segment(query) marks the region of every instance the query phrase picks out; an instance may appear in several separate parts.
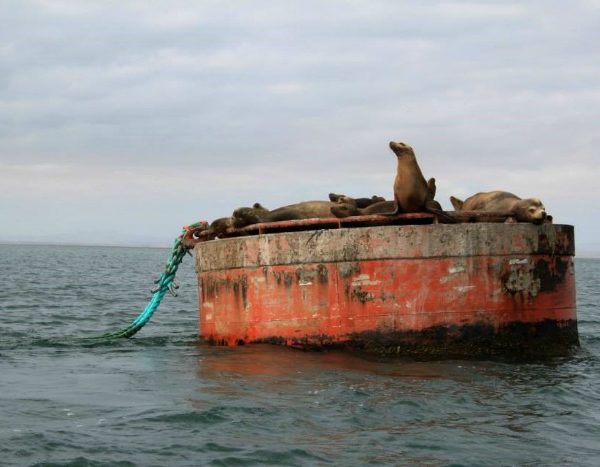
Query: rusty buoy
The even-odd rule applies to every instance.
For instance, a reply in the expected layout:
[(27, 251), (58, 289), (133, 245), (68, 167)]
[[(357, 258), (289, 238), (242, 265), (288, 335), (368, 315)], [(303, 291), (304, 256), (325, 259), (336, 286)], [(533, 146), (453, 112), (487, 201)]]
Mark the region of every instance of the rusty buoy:
[[(305, 348), (343, 347), (384, 354), (418, 355), (450, 357), (490, 356), (503, 354), (542, 356), (566, 355), (578, 345), (574, 271), (574, 228), (568, 225), (487, 222), (454, 224), (382, 225), (363, 219), (362, 223), (292, 221), (255, 227), (256, 234), (199, 242), (195, 247), (199, 292), (200, 336), (209, 343), (227, 345), (266, 342)], [(431, 222), (431, 215), (403, 216), (413, 224), (418, 221)]]

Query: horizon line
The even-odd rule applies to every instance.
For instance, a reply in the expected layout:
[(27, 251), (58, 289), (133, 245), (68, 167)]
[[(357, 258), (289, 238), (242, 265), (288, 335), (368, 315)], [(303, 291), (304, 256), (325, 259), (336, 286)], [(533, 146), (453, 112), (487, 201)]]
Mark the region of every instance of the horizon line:
[(170, 245), (161, 246), (156, 243), (129, 244), (127, 243), (83, 243), (54, 241), (22, 241), (0, 240), (0, 245), (40, 246), (61, 246), (84, 247), (104, 247), (127, 248), (152, 248), (169, 249)]
[[(0, 245), (43, 246), (55, 246), (78, 247), (102, 247), (125, 248), (143, 248), (170, 249), (169, 245), (162, 246), (156, 243), (137, 244), (119, 243), (87, 243), (65, 242), (58, 241), (54, 242), (50, 241), (22, 241), (0, 240)], [(600, 251), (584, 250), (583, 252), (574, 255), (575, 258), (590, 259), (600, 259)]]

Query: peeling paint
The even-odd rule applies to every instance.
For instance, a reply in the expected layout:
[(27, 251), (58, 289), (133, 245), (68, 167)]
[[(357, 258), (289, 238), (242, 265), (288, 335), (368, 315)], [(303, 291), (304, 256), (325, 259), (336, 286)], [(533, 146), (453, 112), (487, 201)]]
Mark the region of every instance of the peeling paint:
[(531, 269), (513, 269), (503, 277), (503, 284), (507, 292), (512, 294), (525, 293), (532, 297), (537, 297), (541, 287), (541, 283), (540, 279), (535, 277)]
[(440, 277), (439, 281), (441, 284), (445, 284), (455, 279), (457, 274), (465, 273), (466, 269), (465, 265), (461, 263), (456, 263), (449, 266), (447, 270), (448, 274)]
[(509, 260), (509, 264), (512, 265), (519, 265), (526, 264), (528, 263), (528, 259), (524, 258), (526, 259), (513, 259)]
[(462, 265), (456, 265), (448, 268), (448, 273), (450, 274), (454, 274), (461, 273), (466, 271), (465, 267)]
[(460, 293), (465, 293), (475, 288), (477, 286), (471, 285), (469, 286), (457, 286), (453, 289)]
[(370, 280), (370, 276), (366, 274), (361, 274), (353, 279), (351, 284), (353, 287), (366, 286), (372, 285), (373, 286), (379, 285), (382, 281), (374, 281)]

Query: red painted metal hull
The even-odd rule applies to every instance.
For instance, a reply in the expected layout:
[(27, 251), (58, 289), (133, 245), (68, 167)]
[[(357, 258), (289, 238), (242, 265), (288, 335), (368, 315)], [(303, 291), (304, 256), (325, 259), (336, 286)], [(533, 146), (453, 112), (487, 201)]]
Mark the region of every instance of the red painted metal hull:
[(479, 223), (480, 224), (384, 226), (291, 232), (230, 238), (199, 243), (195, 248), (200, 294), (200, 336), (209, 342), (226, 345), (259, 342), (271, 342), (300, 347), (342, 346), (382, 353), (458, 356), (492, 355), (505, 353), (563, 355), (578, 345), (574, 277), (574, 235), (572, 226), (519, 224)]

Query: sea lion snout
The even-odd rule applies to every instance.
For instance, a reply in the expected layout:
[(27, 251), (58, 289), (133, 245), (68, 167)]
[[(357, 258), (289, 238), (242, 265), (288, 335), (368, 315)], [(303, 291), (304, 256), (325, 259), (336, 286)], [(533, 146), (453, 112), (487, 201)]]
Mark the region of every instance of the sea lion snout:
[(542, 220), (546, 218), (547, 214), (543, 205), (538, 207), (534, 206), (530, 207), (529, 209), (532, 219), (538, 220)]
[(389, 146), (392, 151), (399, 157), (403, 155), (410, 154), (414, 154), (413, 148), (405, 143), (399, 142), (390, 141)]
[(530, 217), (534, 220), (540, 221), (545, 219), (547, 215), (545, 207), (539, 198), (533, 198), (524, 201), (529, 203), (528, 210)]

